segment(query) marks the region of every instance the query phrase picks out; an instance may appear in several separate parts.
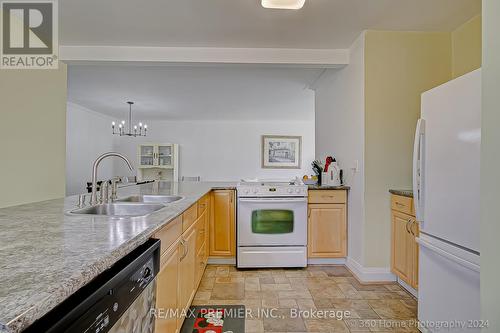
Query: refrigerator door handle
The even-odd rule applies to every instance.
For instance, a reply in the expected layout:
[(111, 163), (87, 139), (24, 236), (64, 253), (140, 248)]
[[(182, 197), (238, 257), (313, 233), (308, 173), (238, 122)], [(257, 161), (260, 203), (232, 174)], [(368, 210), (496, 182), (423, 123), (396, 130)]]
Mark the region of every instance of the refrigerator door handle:
[(423, 194), (423, 142), (425, 130), (425, 119), (418, 119), (415, 135), (414, 147), (413, 156), (413, 185), (414, 203), (417, 221), (423, 222), (423, 214), (422, 210)]
[(452, 261), (464, 267), (474, 271), (476, 272), (480, 272), (480, 266), (477, 265), (461, 258), (445, 251), (435, 246), (419, 237), (417, 237), (416, 240), (419, 245), (423, 246), (447, 259)]

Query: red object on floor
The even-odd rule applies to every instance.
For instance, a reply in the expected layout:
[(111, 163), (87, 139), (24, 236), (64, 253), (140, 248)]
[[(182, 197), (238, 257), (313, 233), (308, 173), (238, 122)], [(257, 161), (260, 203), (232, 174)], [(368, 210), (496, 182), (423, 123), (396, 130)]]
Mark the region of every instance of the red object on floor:
[[(219, 309), (205, 308), (200, 310), (193, 326), (193, 333), (222, 333), (223, 331), (224, 316), (225, 312), (224, 309)], [(207, 320), (213, 317), (216, 313), (218, 318), (219, 317), (221, 325), (215, 325)]]

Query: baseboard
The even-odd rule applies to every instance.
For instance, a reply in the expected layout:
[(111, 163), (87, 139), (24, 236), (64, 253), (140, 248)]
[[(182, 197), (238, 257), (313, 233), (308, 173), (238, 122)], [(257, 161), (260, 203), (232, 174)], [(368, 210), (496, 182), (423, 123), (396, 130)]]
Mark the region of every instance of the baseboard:
[(410, 293), (416, 298), (418, 298), (418, 291), (416, 290), (405, 282), (399, 278), (397, 278), (397, 281), (401, 286), (402, 287)]
[(346, 258), (309, 258), (307, 261), (308, 265), (345, 265), (346, 263)]
[(220, 265), (236, 265), (236, 258), (225, 258), (209, 257), (207, 263), (207, 264)]
[[(351, 258), (316, 258), (312, 259), (308, 259), (308, 265), (346, 265), (349, 270), (354, 274), (359, 281), (364, 282), (392, 282), (397, 281), (396, 276), (390, 272), (390, 268), (378, 267), (364, 267)], [(208, 257), (208, 264), (223, 265), (236, 265), (236, 258), (226, 258)], [(413, 294), (411, 290), (408, 291)], [(405, 289), (408, 289), (404, 286)]]
[(346, 263), (346, 265), (356, 277), (360, 282), (391, 282), (398, 281), (396, 277), (392, 272), (391, 274), (390, 268), (382, 267), (365, 267), (363, 266), (353, 259), (348, 257)]

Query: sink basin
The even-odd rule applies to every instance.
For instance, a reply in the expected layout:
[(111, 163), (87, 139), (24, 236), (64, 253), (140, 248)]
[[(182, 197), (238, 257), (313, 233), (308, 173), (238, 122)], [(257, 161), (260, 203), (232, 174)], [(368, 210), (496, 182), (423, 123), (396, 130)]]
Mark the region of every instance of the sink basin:
[(131, 196), (121, 199), (115, 201), (118, 202), (141, 203), (163, 203), (163, 204), (175, 202), (180, 200), (184, 198), (180, 196), (170, 195), (134, 195), (136, 196)]
[(159, 210), (166, 207), (165, 205), (159, 204), (149, 204), (115, 203), (110, 203), (108, 204), (100, 204), (92, 206), (82, 208), (71, 211), (71, 214), (85, 215), (106, 216), (132, 217), (145, 216), (149, 214)]

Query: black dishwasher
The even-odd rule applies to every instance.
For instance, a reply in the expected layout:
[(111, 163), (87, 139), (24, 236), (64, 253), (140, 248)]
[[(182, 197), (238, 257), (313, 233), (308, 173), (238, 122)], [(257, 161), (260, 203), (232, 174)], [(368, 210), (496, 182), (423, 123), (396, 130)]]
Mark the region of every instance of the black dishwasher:
[(61, 332), (82, 333), (112, 333), (116, 332), (139, 333), (153, 333), (155, 319), (153, 315), (155, 305), (156, 283), (155, 279), (159, 270), (160, 260), (160, 241), (151, 239), (115, 264), (43, 317), (23, 332), (38, 332), (57, 333)]

